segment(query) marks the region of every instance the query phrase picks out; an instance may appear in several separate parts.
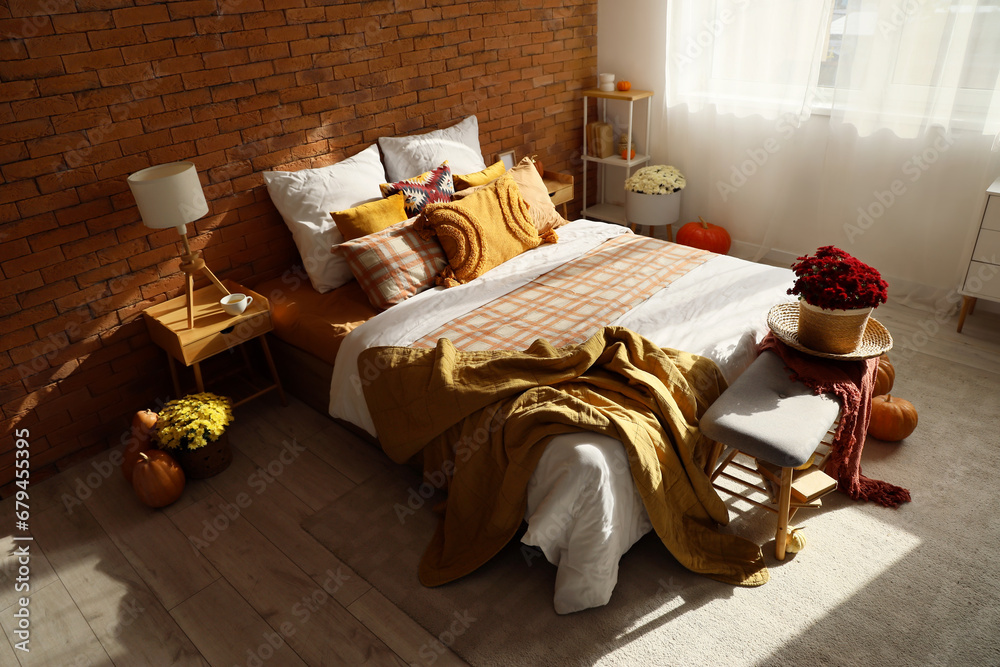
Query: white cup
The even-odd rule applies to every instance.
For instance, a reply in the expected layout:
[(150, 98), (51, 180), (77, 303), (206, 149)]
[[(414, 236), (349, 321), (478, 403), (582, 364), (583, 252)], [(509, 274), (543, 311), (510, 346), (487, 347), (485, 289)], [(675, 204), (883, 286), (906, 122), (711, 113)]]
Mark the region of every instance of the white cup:
[(612, 83), (615, 79), (615, 75), (612, 73), (600, 73), (599, 76), (599, 83)]
[(232, 316), (237, 316), (244, 312), (247, 307), (253, 302), (253, 297), (240, 293), (234, 293), (220, 299), (220, 304), (225, 312)]

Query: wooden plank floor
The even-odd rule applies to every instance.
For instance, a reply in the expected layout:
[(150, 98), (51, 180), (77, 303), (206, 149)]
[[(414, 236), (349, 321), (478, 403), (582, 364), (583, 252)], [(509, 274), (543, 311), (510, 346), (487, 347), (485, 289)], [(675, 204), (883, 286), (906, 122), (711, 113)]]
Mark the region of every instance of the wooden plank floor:
[[(0, 642), (1, 665), (280, 665), (421, 664), (421, 650), (433, 637), (299, 527), (307, 516), (391, 464), (381, 453), (298, 401), (283, 409), (271, 395), (239, 408), (231, 439), (237, 449), (232, 467), (214, 479), (189, 482), (181, 501), (161, 511), (140, 506), (106, 452), (31, 488), (33, 545), (31, 610), (34, 630), (30, 654), (14, 650), (13, 613), (17, 599), (12, 589), (17, 566), (9, 533), (0, 537), (0, 622), (7, 640)], [(876, 310), (876, 317), (892, 331), (899, 356), (913, 349), (958, 363), (1000, 372), (1000, 315), (983, 311), (968, 318), (963, 335), (955, 333), (956, 319), (888, 304)], [(437, 658), (435, 665), (462, 665), (450, 652)], [(13, 499), (0, 501), (2, 516), (13, 516)], [(307, 614), (302, 599), (314, 600)]]

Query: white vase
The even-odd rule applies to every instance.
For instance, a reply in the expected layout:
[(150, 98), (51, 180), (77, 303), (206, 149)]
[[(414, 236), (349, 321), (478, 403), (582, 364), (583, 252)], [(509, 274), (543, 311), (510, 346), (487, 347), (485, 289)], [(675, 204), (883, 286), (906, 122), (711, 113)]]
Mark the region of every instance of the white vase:
[(645, 194), (626, 190), (625, 209), (626, 220), (630, 224), (649, 226), (660, 226), (669, 225), (678, 221), (680, 212), (681, 190), (669, 194), (655, 195)]

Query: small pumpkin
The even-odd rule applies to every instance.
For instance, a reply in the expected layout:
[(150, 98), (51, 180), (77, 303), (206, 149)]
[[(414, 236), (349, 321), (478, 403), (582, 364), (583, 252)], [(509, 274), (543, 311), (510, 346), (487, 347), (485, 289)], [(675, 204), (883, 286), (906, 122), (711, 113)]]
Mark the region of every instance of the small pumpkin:
[(125, 450), (121, 469), (126, 479), (130, 482), (132, 481), (134, 467), (139, 458), (139, 453), (152, 449), (151, 438), (152, 431), (158, 419), (158, 414), (148, 409), (137, 411), (133, 418), (131, 426), (132, 438)]
[(132, 483), (134, 491), (141, 502), (150, 507), (157, 508), (167, 506), (179, 499), (185, 486), (185, 476), (183, 470), (171, 456), (162, 450), (150, 450), (138, 453), (138, 459), (133, 470)]
[(623, 92), (631, 90), (631, 85), (630, 81), (625, 80), (617, 81), (617, 90)]
[(803, 533), (801, 528), (789, 527), (787, 540), (786, 543), (786, 552), (791, 553), (797, 553), (803, 550), (807, 544), (805, 535)]
[(699, 215), (699, 221), (686, 223), (677, 233), (677, 243), (721, 254), (727, 254), (731, 245), (731, 238), (728, 232), (722, 227), (706, 222)]
[(895, 374), (894, 368), (887, 354), (883, 353), (879, 358), (875, 387), (873, 393), (874, 397), (888, 394), (893, 389)]
[(888, 395), (876, 396), (872, 399), (871, 416), (867, 432), (878, 439), (893, 442), (902, 440), (909, 436), (915, 430), (918, 420), (918, 415), (914, 406), (908, 401)]
[(631, 149), (631, 158), (627, 158), (626, 156), (627, 152), (627, 149), (622, 149), (620, 154), (622, 159), (624, 160), (628, 159), (635, 158), (636, 154), (636, 153), (635, 149)]

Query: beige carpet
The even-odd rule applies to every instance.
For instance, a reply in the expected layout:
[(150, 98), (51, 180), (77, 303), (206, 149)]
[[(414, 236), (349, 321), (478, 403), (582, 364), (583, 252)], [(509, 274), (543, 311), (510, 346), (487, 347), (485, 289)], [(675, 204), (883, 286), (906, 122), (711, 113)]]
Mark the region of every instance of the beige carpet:
[(918, 430), (902, 445), (868, 441), (863, 462), (864, 473), (910, 488), (914, 502), (897, 510), (853, 502), (838, 493), (827, 497), (823, 510), (802, 513), (794, 523), (806, 526), (807, 549), (781, 563), (774, 560), (771, 516), (740, 501), (731, 504), (732, 531), (763, 543), (772, 581), (758, 589), (738, 589), (683, 571), (655, 538), (647, 536), (622, 559), (619, 582), (609, 605), (568, 616), (556, 616), (551, 603), (555, 569), (536, 553), (513, 543), (484, 568), (463, 580), (432, 590), (418, 585), (416, 565), (436, 521), (429, 501), (401, 521), (396, 510), (414, 501), (419, 478), (402, 466), (367, 482), (308, 520), (306, 529), (404, 611), (474, 665), (1000, 665), (1000, 494), (996, 491), (1000, 450), (1000, 375), (956, 365), (917, 352), (896, 358), (896, 394), (913, 402), (921, 413)]

